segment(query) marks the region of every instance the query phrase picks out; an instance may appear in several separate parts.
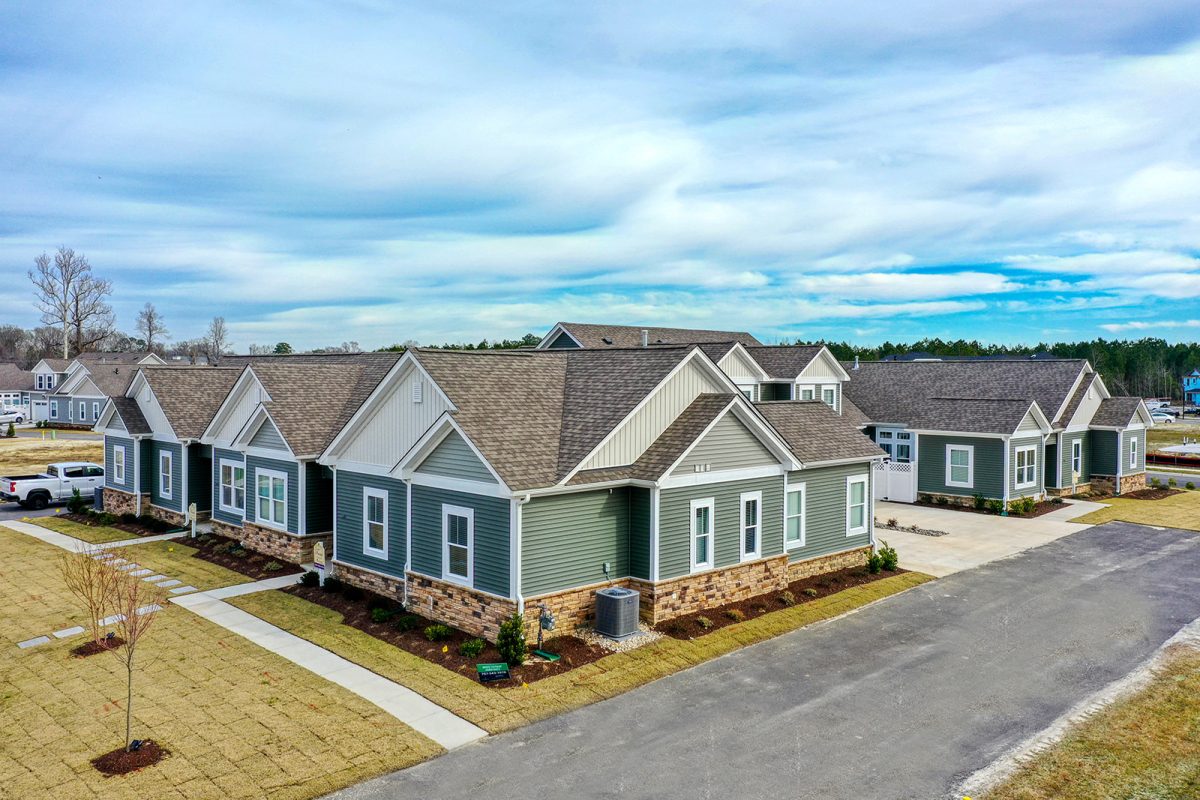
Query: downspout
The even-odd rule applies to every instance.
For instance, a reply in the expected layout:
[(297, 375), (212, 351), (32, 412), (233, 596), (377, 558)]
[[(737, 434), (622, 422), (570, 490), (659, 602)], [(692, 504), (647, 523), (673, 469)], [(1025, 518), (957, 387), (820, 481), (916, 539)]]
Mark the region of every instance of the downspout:
[(1004, 450), (1002, 462), (1004, 469), (1003, 481), (1002, 500), (1003, 506), (1001, 516), (1008, 516), (1008, 505), (1011, 494), (1011, 486), (1013, 482), (1013, 476), (1011, 470), (1011, 442), (1009, 437), (1005, 435), (1002, 439)]
[(405, 525), (406, 545), (406, 553), (404, 567), (404, 576), (403, 603), (406, 610), (409, 606), (409, 573), (411, 569), (412, 537), (412, 488), (411, 479), (404, 479), (406, 490), (406, 521)]
[(1124, 459), (1122, 432), (1119, 430), (1115, 432), (1116, 438), (1116, 446), (1115, 450), (1116, 462), (1116, 476), (1114, 490), (1114, 495), (1118, 497), (1121, 493), (1122, 466)]
[(142, 505), (141, 501), (142, 497), (141, 487), (142, 483), (141, 472), (141, 460), (140, 456), (142, 439), (134, 437), (134, 473), (135, 496), (136, 512), (139, 516), (142, 512)]
[(515, 512), (514, 550), (515, 560), (515, 567), (514, 571), (516, 583), (514, 590), (514, 595), (517, 601), (517, 613), (523, 617), (525, 610), (525, 599), (521, 588), (522, 580), (521, 560), (522, 556), (522, 537), (523, 517), (522, 508), (531, 500), (531, 495), (527, 493), (524, 497), (516, 501)]

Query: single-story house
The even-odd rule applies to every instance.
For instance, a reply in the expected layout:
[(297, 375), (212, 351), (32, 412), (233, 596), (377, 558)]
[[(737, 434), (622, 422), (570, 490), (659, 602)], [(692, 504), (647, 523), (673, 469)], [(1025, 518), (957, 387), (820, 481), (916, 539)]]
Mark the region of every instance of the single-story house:
[(124, 395), (138, 367), (165, 364), (158, 355), (147, 352), (87, 352), (79, 355), (68, 364), (65, 374), (48, 397), (48, 419), (59, 424), (89, 428), (95, 425), (109, 398)]

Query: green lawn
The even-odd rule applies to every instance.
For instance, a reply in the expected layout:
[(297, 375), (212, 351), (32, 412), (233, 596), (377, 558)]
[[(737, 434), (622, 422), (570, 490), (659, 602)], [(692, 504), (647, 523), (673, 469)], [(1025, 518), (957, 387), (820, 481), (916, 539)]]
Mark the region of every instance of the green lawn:
[(448, 670), (341, 623), (342, 615), (293, 595), (277, 591), (258, 593), (228, 600), (232, 604), (409, 688), (493, 733), (504, 731), (617, 695), (654, 680), (730, 652), (841, 614), (933, 579), (920, 573), (905, 573), (727, 627), (696, 640), (682, 641), (668, 637), (630, 652), (614, 654), (574, 670), (521, 687), (489, 690), (472, 677)]
[(43, 527), (89, 543), (98, 544), (137, 538), (135, 535), (106, 526), (89, 526), (76, 522), (58, 517), (45, 517), (27, 518), (23, 521)]
[(1103, 500), (1108, 507), (1074, 518), (1073, 522), (1100, 524), (1112, 521), (1122, 521), (1146, 525), (1194, 530), (1200, 530), (1200, 491), (1185, 491), (1179, 494), (1159, 500), (1143, 500), (1120, 497)]
[(1200, 423), (1190, 420), (1186, 422), (1178, 422), (1156, 425), (1147, 432), (1147, 450), (1152, 451), (1171, 445), (1182, 444), (1185, 437), (1195, 441), (1200, 439)]
[(1034, 757), (1005, 783), (985, 796), (988, 800), (1190, 800), (1200, 797), (1200, 652), (1179, 651), (1144, 690), (1087, 720), (1057, 745)]

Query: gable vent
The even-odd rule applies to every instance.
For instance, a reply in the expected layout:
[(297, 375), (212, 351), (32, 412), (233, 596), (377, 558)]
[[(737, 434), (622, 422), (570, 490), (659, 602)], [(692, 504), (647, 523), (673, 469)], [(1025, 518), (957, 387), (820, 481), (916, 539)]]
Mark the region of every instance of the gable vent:
[(423, 403), (423, 385), (420, 381), (413, 384), (411, 394), (412, 403)]

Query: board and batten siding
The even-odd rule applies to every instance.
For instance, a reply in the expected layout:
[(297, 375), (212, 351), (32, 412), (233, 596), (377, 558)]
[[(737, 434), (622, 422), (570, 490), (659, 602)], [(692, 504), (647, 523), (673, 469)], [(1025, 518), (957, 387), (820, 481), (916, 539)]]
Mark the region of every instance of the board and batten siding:
[(718, 471), (778, 464), (778, 460), (744, 424), (732, 413), (726, 413), (700, 440), (673, 471), (673, 475), (684, 475), (697, 473), (697, 467), (708, 467), (699, 471)]
[(492, 474), (457, 431), (451, 431), (415, 469), (416, 472), (495, 484), (497, 482)]
[[(220, 506), (220, 462), (223, 460), (235, 462), (244, 466), (246, 457), (241, 452), (214, 447), (212, 459), (212, 518), (221, 522), (239, 527), (243, 524), (244, 516), (222, 510)], [(253, 490), (247, 476), (245, 497), (247, 505), (252, 502)]]
[[(150, 460), (143, 463), (143, 469), (149, 473), (151, 503), (158, 507), (179, 512), (183, 512), (183, 471), (182, 446), (177, 443), (162, 442), (151, 440), (150, 453)], [(162, 452), (171, 452), (171, 482), (172, 494), (171, 498), (164, 498), (162, 492), (159, 457)]]
[(305, 534), (327, 533), (333, 531), (333, 474), (331, 470), (313, 461), (306, 461), (304, 465), (305, 487)]
[[(521, 565), (522, 593), (528, 597), (630, 576), (630, 494), (628, 486), (609, 489), (536, 497), (521, 508)], [(604, 569), (606, 562), (610, 568), (606, 576)], [(646, 501), (644, 510), (648, 515), (649, 505)]]
[(288, 446), (276, 427), (270, 420), (265, 419), (250, 440), (250, 446), (285, 452), (289, 452)]
[(442, 579), (443, 532), (442, 525), (443, 505), (452, 505), (474, 509), (473, 588), (504, 597), (509, 597), (511, 500), (432, 487), (414, 483), (412, 489), (411, 530), (412, 552), (412, 570), (437, 579)]
[(707, 374), (692, 359), (667, 380), (632, 417), (619, 427), (611, 439), (578, 467), (583, 470), (632, 464), (701, 393), (728, 392), (728, 387)]
[[(402, 454), (408, 451), (450, 407), (434, 384), (414, 367), (381, 402), (373, 414), (366, 418), (349, 441), (339, 447), (338, 459), (363, 464), (369, 464), (391, 468)], [(414, 394), (414, 388), (419, 386), (418, 395)], [(417, 395), (420, 401), (413, 402)]]
[(1079, 482), (1084, 484), (1090, 480), (1090, 451), (1087, 431), (1060, 433), (1058, 439), (1059, 443), (1057, 455), (1059, 470), (1059, 487), (1070, 487), (1072, 483), (1072, 442), (1082, 442), (1081, 451), (1081, 466)]
[(187, 447), (188, 469), (188, 487), (187, 502), (196, 504), (198, 512), (210, 512), (212, 508), (212, 469), (211, 465), (212, 455), (212, 450), (210, 446), (197, 443), (193, 443)]
[(756, 364), (741, 351), (737, 349), (733, 349), (720, 360), (719, 365), (723, 372), (735, 381), (758, 381), (761, 373)]
[[(1121, 465), (1121, 475), (1134, 474), (1145, 470), (1146, 429), (1131, 429), (1121, 432), (1121, 447), (1120, 456), (1122, 460)], [(1138, 440), (1137, 462), (1136, 466), (1131, 468), (1129, 460), (1129, 442), (1134, 439)]]
[[(135, 485), (135, 467), (134, 463), (136, 442), (131, 439), (105, 435), (104, 440), (105, 487), (133, 494), (136, 490)], [(114, 451), (118, 446), (125, 449), (125, 480), (119, 483), (115, 480)]]
[[(337, 514), (335, 524), (336, 550), (338, 561), (391, 575), (403, 580), (406, 560), (407, 491), (404, 482), (396, 479), (341, 470), (335, 471), (335, 490), (337, 498)], [(364, 491), (367, 487), (387, 492), (387, 559), (364, 553)]]
[(659, 507), (659, 580), (666, 580), (691, 574), (692, 499), (714, 498), (714, 567), (718, 569), (740, 564), (741, 516), (740, 495), (745, 492), (762, 491), (760, 557), (766, 557), (783, 553), (783, 475), (764, 478), (706, 484), (661, 490)]
[(1112, 477), (1117, 475), (1117, 462), (1119, 446), (1118, 441), (1119, 435), (1116, 431), (1100, 430), (1090, 430), (1088, 434), (1088, 445), (1090, 452), (1091, 464), (1090, 469), (1092, 475)]
[(796, 562), (862, 547), (870, 543), (870, 525), (865, 533), (848, 536), (847, 478), (865, 475), (867, 482), (868, 516), (873, 489), (871, 482), (873, 478), (871, 464), (865, 463), (795, 471), (788, 474), (788, 487), (805, 484), (804, 546), (788, 550), (789, 561)]
[[(1009, 485), (1010, 497), (1016, 498), (1041, 494), (1044, 490), (1044, 474), (1045, 452), (1040, 436), (1020, 439), (1016, 438), (1009, 440)], [(1035, 466), (1035, 482), (1033, 486), (1018, 489), (1016, 485), (1016, 472), (1017, 468), (1016, 449), (1029, 446), (1034, 447), (1036, 461)]]
[(297, 462), (269, 458), (247, 454), (246, 460), (247, 502), (246, 519), (251, 522), (255, 522), (257, 510), (257, 470), (262, 469), (275, 471), (287, 474), (287, 496), (286, 500), (287, 512), (286, 531), (293, 533), (299, 533), (299, 466)]
[[(982, 495), (989, 498), (1002, 498), (1004, 489), (1004, 441), (997, 438), (918, 434), (918, 493), (929, 493), (962, 496)], [(947, 460), (946, 446), (950, 444), (972, 446), (974, 450), (973, 488), (946, 486)]]
[(251, 417), (260, 403), (266, 398), (266, 394), (258, 380), (252, 380), (247, 384), (243, 386), (232, 406), (228, 407), (222, 415), (222, 419), (212, 437), (219, 442), (228, 443), (232, 441)]

